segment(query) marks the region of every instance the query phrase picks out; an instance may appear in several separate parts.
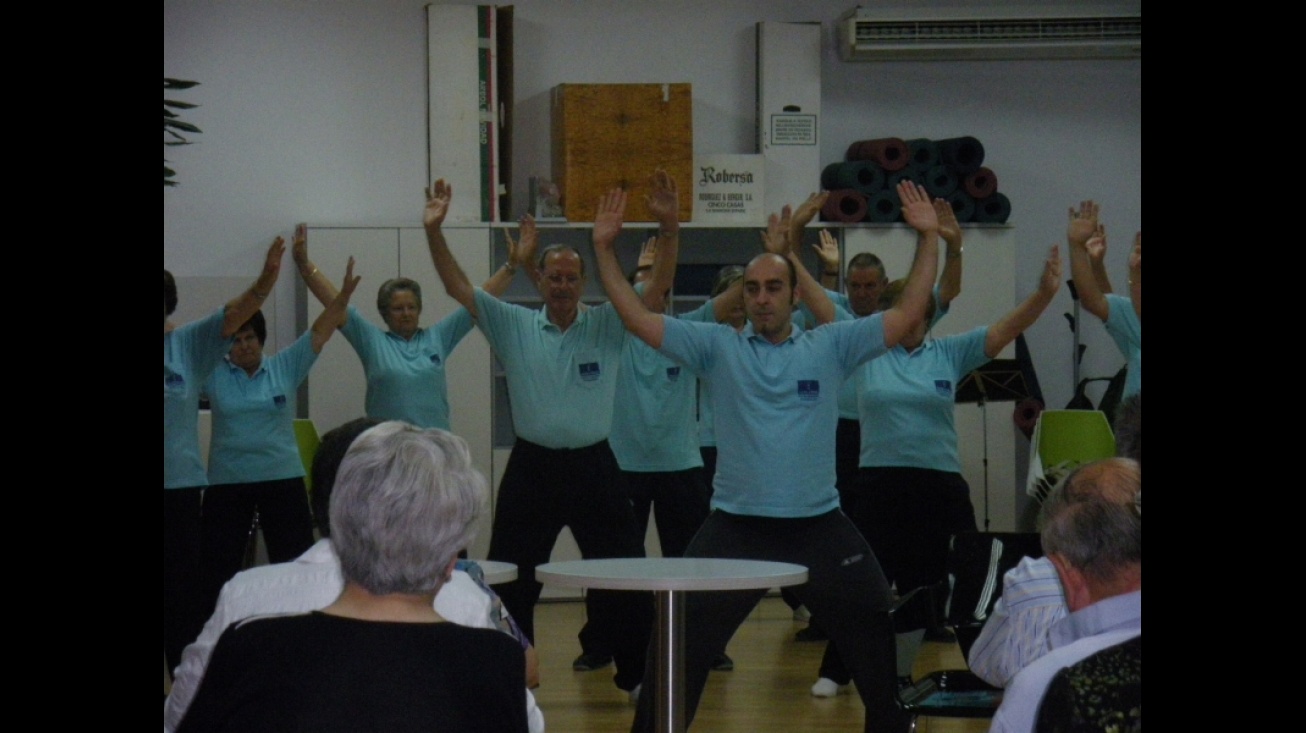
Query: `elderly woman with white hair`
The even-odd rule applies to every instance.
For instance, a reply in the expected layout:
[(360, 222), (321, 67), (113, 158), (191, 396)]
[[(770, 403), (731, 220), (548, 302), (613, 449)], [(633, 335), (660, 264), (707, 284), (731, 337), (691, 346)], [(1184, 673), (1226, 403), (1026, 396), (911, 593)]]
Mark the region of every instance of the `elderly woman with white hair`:
[(523, 648), (510, 637), (495, 630), (469, 628), (446, 622), (434, 611), (433, 599), (452, 571), (459, 551), (472, 540), (472, 524), (487, 508), (488, 494), (484, 477), (473, 467), (465, 441), (440, 429), (419, 429), (405, 423), (387, 422), (363, 433), (345, 455), (331, 500), (331, 533), (346, 584), (336, 602), (312, 614), (257, 618), (231, 626), (219, 641), (194, 701), (178, 729), (180, 733), (194, 731), (375, 730), (527, 731)]

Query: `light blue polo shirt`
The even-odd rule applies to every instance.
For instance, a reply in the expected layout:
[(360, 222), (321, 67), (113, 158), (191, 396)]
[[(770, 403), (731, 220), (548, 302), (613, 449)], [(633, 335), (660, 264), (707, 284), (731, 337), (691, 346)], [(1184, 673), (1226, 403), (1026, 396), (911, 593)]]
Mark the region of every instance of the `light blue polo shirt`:
[(695, 408), (697, 379), (689, 370), (661, 355), (638, 338), (629, 338), (623, 351), (618, 374), (612, 424), (609, 440), (620, 469), (633, 472), (659, 472), (680, 471), (702, 466), (695, 416)]
[[(857, 380), (853, 378), (845, 381), (839, 391), (839, 419), (860, 420), (858, 403)], [(852, 312), (847, 294), (826, 290), (827, 295), (835, 305), (836, 315), (836, 322), (857, 318)], [(933, 291), (935, 306), (935, 314), (929, 326), (931, 329), (949, 310), (941, 301), (937, 284)], [(812, 329), (815, 319), (809, 308), (804, 304), (800, 304), (799, 310), (803, 315), (804, 328)]]
[(179, 327), (163, 335), (164, 371), (164, 489), (182, 488), (206, 485), (205, 469), (200, 457), (198, 441), (198, 400), (203, 383), (230, 348), (230, 339), (222, 338), (225, 306), (208, 317)]
[(1113, 294), (1107, 294), (1108, 317), (1105, 322), (1106, 330), (1127, 360), (1127, 371), (1122, 400), (1140, 391), (1141, 387), (1141, 323), (1137, 316), (1130, 298)]
[(296, 392), (319, 355), (312, 350), (312, 332), (305, 332), (290, 346), (273, 356), (265, 356), (253, 377), (227, 359), (215, 369), (203, 390), (210, 400), (213, 418), (208, 471), (209, 485), (268, 481), (305, 476), (293, 425), (296, 412)]
[(450, 429), (446, 374), (446, 362), (453, 350), (472, 327), (472, 318), (465, 308), (460, 307), (432, 327), (420, 329), (408, 340), (369, 323), (354, 306), (349, 306), (347, 321), (341, 331), (360, 357), (367, 381), (365, 411), (369, 418), (380, 420), (402, 420), (423, 428)]
[(927, 341), (911, 353), (899, 344), (882, 357), (860, 368), (856, 375), (861, 413), (861, 450), (859, 465), (863, 467), (910, 467), (960, 473), (954, 418), (955, 391), (962, 377), (991, 360), (984, 352), (987, 326), (961, 334)]
[(514, 429), (518, 437), (548, 448), (581, 448), (606, 439), (610, 433), (618, 371), (628, 334), (615, 309), (608, 303), (591, 308), (582, 305), (576, 319), (565, 332), (549, 321), (544, 307), (534, 310), (504, 302), (477, 287), (475, 293), (478, 325), (505, 367)]
[(882, 317), (876, 315), (805, 331), (795, 325), (790, 337), (776, 346), (754, 334), (751, 322), (739, 333), (726, 324), (692, 323), (666, 318), (661, 353), (689, 367), (709, 382), (718, 442), (718, 468), (714, 481), (713, 508), (743, 515), (792, 518), (820, 515), (840, 506), (835, 486), (835, 441), (838, 387), (856, 366), (885, 352)]
[[(696, 397), (698, 446), (703, 447), (715, 447), (716, 443), (709, 387), (705, 381), (696, 377), (697, 393)], [(710, 298), (702, 305), (694, 310), (678, 316), (681, 320), (713, 324), (717, 323), (713, 302)], [(701, 463), (702, 452), (698, 451)], [(639, 339), (632, 338), (632, 342)]]

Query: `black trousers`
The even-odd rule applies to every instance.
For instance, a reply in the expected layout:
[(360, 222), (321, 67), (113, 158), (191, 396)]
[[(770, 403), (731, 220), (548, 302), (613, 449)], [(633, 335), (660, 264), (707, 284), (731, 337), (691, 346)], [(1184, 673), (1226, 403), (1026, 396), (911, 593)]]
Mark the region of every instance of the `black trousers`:
[[(861, 468), (845, 510), (873, 548), (889, 583), (895, 583), (900, 595), (920, 586), (933, 584), (945, 578), (948, 547), (952, 534), (977, 530), (968, 484), (960, 474), (928, 469), (900, 467)], [(842, 684), (848, 683), (849, 673), (840, 661), (837, 648), (828, 644), (819, 674)]]
[[(802, 564), (809, 569), (809, 582), (794, 589), (801, 601), (824, 620), (823, 625), (848, 662), (866, 710), (865, 731), (878, 733), (897, 733), (907, 729), (907, 718), (895, 706), (895, 638), (886, 614), (891, 601), (888, 585), (868, 544), (838, 509), (815, 517), (788, 519), (734, 515), (714, 510), (689, 546), (686, 556), (767, 560)], [(765, 589), (752, 591), (697, 592), (686, 595), (685, 650), (685, 700), (687, 721), (692, 721), (706, 683), (711, 664), (765, 593)], [(647, 685), (640, 696), (632, 732), (653, 731), (656, 692)], [(650, 686), (656, 682), (651, 667), (646, 677)]]
[[(638, 530), (630, 502), (620, 487), (619, 468), (606, 440), (579, 449), (551, 449), (517, 438), (500, 484), (489, 552), (490, 559), (515, 563), (519, 569), (517, 581), (496, 586), (496, 590), (522, 631), (534, 642), (533, 610), (543, 587), (535, 578), (535, 566), (547, 562), (562, 527), (570, 527), (584, 558), (644, 557), (643, 536)], [(616, 663), (616, 685), (626, 691), (641, 683), (653, 619), (652, 594), (644, 592), (589, 590), (586, 597), (588, 621), (579, 636), (584, 650), (611, 653)]]
[(292, 561), (314, 544), (312, 519), (303, 478), (294, 478), (258, 482), (214, 485), (205, 489), (201, 517), (203, 589), (201, 599), (206, 616), (211, 614), (223, 585), (243, 568), (253, 518), (257, 510), (270, 562), (276, 563)]
[(197, 637), (206, 618), (199, 600), (200, 558), (201, 539), (200, 522), (202, 487), (164, 489), (164, 611), (165, 655), (170, 675), (180, 663), (183, 649)]
[(693, 537), (709, 513), (710, 492), (704, 480), (701, 467), (671, 472), (621, 472), (622, 484), (630, 499), (641, 539), (646, 536), (650, 513), (655, 513), (659, 541), (663, 557), (681, 557)]

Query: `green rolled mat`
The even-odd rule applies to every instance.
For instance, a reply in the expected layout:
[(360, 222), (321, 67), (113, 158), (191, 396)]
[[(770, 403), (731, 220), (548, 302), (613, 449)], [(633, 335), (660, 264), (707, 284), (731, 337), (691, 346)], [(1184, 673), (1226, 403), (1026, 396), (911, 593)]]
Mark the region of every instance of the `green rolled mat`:
[(867, 212), (867, 196), (854, 189), (831, 190), (821, 212), (823, 220), (849, 223), (862, 221)]
[(979, 170), (965, 177), (962, 183), (967, 193), (977, 199), (983, 199), (989, 197), (997, 191), (998, 185), (997, 177), (992, 170), (982, 166)]
[(878, 223), (891, 223), (899, 220), (901, 213), (901, 204), (896, 190), (890, 189), (885, 189), (869, 197), (866, 206), (865, 220)]
[(909, 149), (905, 141), (900, 138), (882, 138), (877, 139), (857, 141), (851, 144), (847, 151), (845, 156), (848, 161), (869, 160), (875, 161), (887, 172), (899, 171), (909, 164)]
[(975, 199), (968, 194), (962, 189), (957, 189), (952, 194), (947, 197), (948, 202), (952, 207), (955, 215), (959, 223), (973, 222), (976, 211), (976, 204)]
[(879, 165), (872, 161), (853, 161), (855, 162), (837, 163), (826, 166), (821, 175), (821, 185), (824, 190), (854, 189), (869, 195), (884, 188), (885, 173)]
[(938, 145), (933, 140), (921, 138), (906, 141), (909, 149), (910, 165), (915, 168), (928, 171), (942, 162)]
[(959, 178), (963, 178), (979, 170), (983, 164), (985, 153), (982, 143), (976, 138), (967, 136), (937, 141), (943, 164), (949, 167)]
[(1011, 213), (1011, 204), (1008, 198), (1000, 192), (996, 192), (990, 196), (976, 202), (973, 221), (980, 223), (1006, 223)]
[(939, 165), (930, 169), (925, 175), (923, 184), (928, 194), (933, 198), (945, 198), (958, 189), (959, 179), (945, 166)]
[(925, 185), (925, 172), (919, 170), (911, 167), (909, 167), (887, 175), (884, 188), (894, 192), (895, 200), (897, 196), (896, 189), (899, 183), (904, 180), (908, 180), (920, 185)]

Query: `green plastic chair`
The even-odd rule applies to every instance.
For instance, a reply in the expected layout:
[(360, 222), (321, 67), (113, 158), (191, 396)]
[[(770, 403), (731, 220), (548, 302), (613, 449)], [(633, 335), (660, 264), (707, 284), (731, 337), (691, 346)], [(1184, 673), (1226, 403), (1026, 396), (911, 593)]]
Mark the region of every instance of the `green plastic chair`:
[(1105, 414), (1097, 410), (1044, 410), (1039, 416), (1032, 441), (1031, 468), (1026, 492), (1041, 502), (1056, 484), (1077, 467), (1086, 463), (1115, 456), (1116, 450), (1115, 438)]
[(308, 490), (312, 490), (312, 464), (320, 443), (320, 438), (314, 423), (311, 419), (294, 419), (294, 429), (300, 456), (305, 472), (305, 485)]

